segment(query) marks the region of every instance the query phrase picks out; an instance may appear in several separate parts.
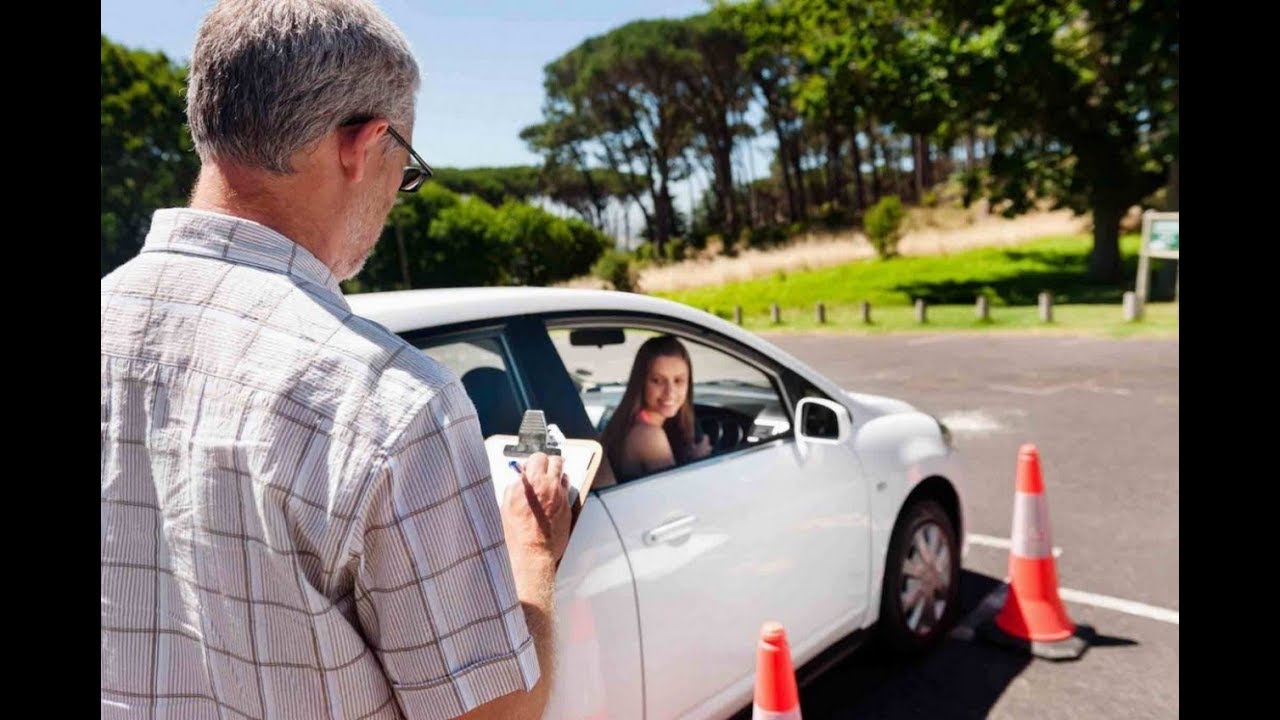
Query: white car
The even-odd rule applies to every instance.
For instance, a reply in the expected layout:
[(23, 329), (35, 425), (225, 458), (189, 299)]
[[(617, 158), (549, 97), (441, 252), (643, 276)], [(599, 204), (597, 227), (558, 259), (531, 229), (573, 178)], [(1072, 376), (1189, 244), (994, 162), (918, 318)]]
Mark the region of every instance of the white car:
[(538, 408), (569, 437), (597, 437), (618, 401), (640, 341), (659, 332), (679, 336), (691, 353), (696, 424), (713, 439), (715, 451), (707, 458), (597, 490), (588, 495), (557, 576), (556, 665), (547, 718), (725, 718), (752, 704), (759, 627), (768, 619), (782, 622), (801, 676), (855, 647), (874, 625), (891, 647), (906, 651), (925, 648), (955, 620), (965, 514), (961, 473), (948, 431), (939, 421), (899, 400), (848, 392), (765, 340), (717, 317), (674, 302), (623, 292), (521, 288), (477, 288), (350, 295), (352, 310), (393, 330), (458, 374), (476, 405), (483, 434), (515, 434), (525, 409)]

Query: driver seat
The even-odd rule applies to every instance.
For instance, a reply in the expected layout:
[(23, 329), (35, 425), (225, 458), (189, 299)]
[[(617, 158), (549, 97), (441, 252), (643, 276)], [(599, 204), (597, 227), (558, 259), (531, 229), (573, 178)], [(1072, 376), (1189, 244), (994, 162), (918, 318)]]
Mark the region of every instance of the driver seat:
[(517, 434), (522, 416), (522, 413), (515, 397), (511, 381), (507, 371), (492, 367), (477, 367), (465, 373), (460, 379), (463, 386), (476, 408), (483, 437), (487, 438), (495, 434)]

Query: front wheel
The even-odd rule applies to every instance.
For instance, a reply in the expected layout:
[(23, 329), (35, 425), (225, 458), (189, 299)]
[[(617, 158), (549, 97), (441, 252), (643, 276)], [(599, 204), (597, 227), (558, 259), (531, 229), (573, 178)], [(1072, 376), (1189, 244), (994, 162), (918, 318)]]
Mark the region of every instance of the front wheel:
[(957, 534), (949, 516), (936, 501), (926, 499), (914, 503), (904, 511), (892, 537), (888, 551), (881, 597), (880, 623), (882, 636), (891, 651), (901, 655), (916, 653), (935, 643), (954, 623), (958, 611), (959, 559)]

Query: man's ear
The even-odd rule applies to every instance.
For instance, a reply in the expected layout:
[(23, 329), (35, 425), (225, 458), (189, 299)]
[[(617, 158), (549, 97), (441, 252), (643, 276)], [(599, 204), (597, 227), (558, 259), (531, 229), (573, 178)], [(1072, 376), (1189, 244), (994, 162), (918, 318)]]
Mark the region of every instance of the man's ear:
[(345, 178), (352, 183), (360, 183), (367, 173), (375, 152), (381, 152), (379, 142), (386, 133), (390, 122), (384, 118), (376, 118), (359, 125), (338, 128), (338, 144), (339, 162)]

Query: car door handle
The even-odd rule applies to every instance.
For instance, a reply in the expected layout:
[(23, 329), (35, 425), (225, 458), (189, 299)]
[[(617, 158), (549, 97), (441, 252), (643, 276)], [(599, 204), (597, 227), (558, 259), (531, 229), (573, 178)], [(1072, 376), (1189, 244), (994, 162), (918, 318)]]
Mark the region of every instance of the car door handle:
[(692, 533), (693, 526), (696, 521), (696, 517), (692, 515), (686, 515), (644, 532), (643, 540), (646, 545), (654, 545), (660, 543), (670, 543), (688, 536)]

